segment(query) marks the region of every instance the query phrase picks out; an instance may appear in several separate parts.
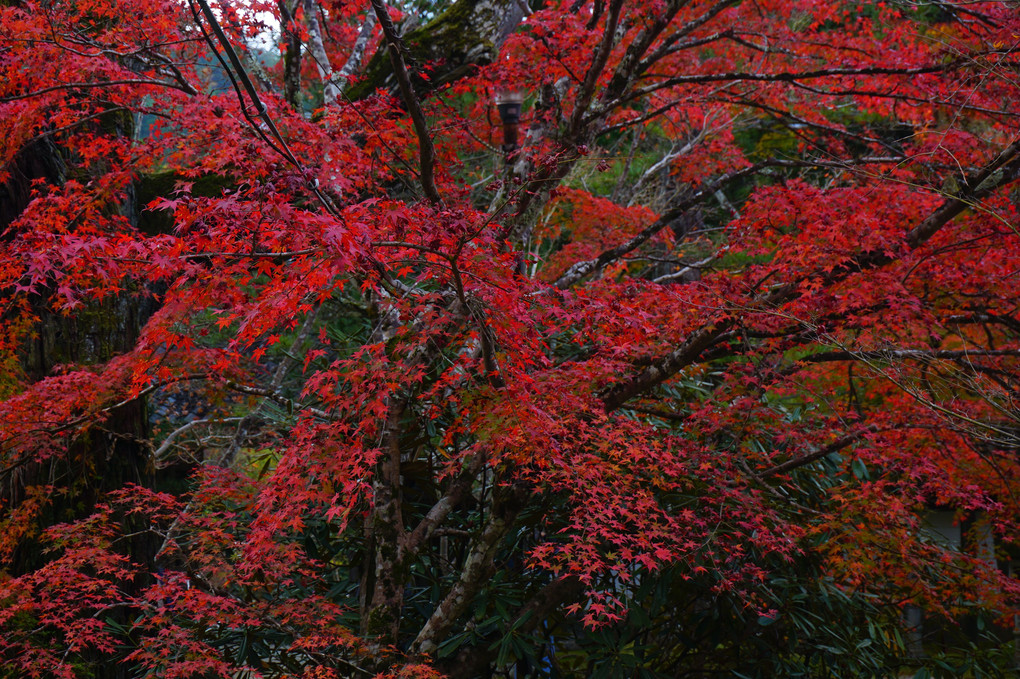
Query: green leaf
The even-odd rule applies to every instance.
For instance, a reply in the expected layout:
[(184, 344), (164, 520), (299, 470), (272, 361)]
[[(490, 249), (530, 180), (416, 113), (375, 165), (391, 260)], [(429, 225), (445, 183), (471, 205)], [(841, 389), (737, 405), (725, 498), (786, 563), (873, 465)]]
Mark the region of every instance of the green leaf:
[(858, 458), (859, 459), (854, 459), (851, 466), (853, 475), (858, 479), (864, 481), (869, 480), (869, 473), (866, 464)]

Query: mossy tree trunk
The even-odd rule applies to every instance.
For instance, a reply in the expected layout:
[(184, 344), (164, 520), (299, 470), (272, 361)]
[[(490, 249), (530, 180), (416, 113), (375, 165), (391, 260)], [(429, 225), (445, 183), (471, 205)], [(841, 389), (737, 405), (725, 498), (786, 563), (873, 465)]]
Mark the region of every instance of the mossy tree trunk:
[[(410, 71), (418, 71), (422, 65), (429, 64), (429, 80), (415, 76), (415, 87), (419, 92), (439, 88), (469, 74), (476, 67), (490, 63), (495, 59), (504, 40), (519, 24), (524, 15), (523, 3), (518, 0), (458, 0), (445, 11), (430, 21), (405, 33), (402, 40), (407, 49), (407, 59)], [(364, 69), (361, 79), (348, 90), (347, 94), (352, 99), (362, 98), (381, 88), (396, 91), (397, 84), (394, 78), (392, 65), (384, 44), (371, 59)]]

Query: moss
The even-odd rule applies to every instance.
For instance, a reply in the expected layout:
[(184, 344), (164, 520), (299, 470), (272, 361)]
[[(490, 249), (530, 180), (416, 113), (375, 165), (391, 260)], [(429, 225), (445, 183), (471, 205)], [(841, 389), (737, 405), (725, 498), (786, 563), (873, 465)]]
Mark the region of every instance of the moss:
[(394, 617), (391, 611), (387, 607), (381, 606), (373, 609), (369, 612), (367, 621), (365, 627), (365, 631), (368, 636), (375, 637), (388, 634), (393, 627)]
[(53, 312), (45, 308), (36, 309), (40, 319), (33, 330), (33, 338), (24, 345), (21, 351), (21, 367), (29, 377), (36, 379), (49, 374), (54, 366), (64, 364), (93, 364), (105, 362), (117, 354), (129, 350), (140, 332), (140, 328), (152, 313), (154, 303), (150, 298), (125, 292), (118, 296), (99, 300), (89, 300), (69, 315)]

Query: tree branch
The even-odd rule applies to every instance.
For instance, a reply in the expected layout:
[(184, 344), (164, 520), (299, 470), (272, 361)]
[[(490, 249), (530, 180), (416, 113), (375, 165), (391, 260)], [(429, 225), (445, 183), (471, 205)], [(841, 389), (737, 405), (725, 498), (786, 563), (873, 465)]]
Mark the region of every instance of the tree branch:
[(948, 71), (959, 65), (960, 61), (953, 61), (945, 64), (908, 68), (867, 67), (863, 68), (833, 68), (799, 72), (757, 73), (742, 71), (671, 76), (646, 87), (633, 90), (606, 105), (614, 107), (645, 97), (651, 93), (677, 85), (716, 82), (782, 82), (797, 83), (802, 80), (807, 80), (843, 76), (899, 75), (910, 76)]
[(799, 362), (817, 363), (822, 362), (861, 360), (905, 359), (928, 360), (954, 360), (980, 356), (991, 356), (1020, 357), (1020, 349), (1014, 350), (985, 350), (981, 349), (932, 351), (928, 350), (891, 349), (889, 350), (857, 351), (846, 350), (821, 352), (798, 358)]
[[(698, 361), (704, 351), (726, 337), (737, 321), (732, 315), (720, 320), (708, 323), (692, 333), (681, 345), (635, 375), (603, 391), (601, 397), (606, 411), (610, 412), (622, 406), (627, 400), (664, 382), (684, 368)], [(1015, 181), (1020, 173), (1020, 140), (1002, 151), (991, 163), (967, 178), (964, 190), (948, 199), (908, 233), (903, 244), (910, 250), (917, 249), (954, 218), (994, 189)], [(881, 251), (863, 255), (850, 264), (830, 271), (817, 271), (805, 278), (820, 281), (824, 287), (834, 284), (857, 272), (877, 268), (896, 260), (896, 256)], [(792, 282), (780, 285), (754, 300), (748, 307), (766, 309), (792, 301), (800, 295), (797, 284)]]
[(467, 609), (475, 595), (486, 583), (491, 573), (495, 556), (502, 540), (509, 532), (526, 499), (526, 490), (521, 486), (513, 486), (502, 501), (495, 501), (488, 521), (467, 555), (458, 580), (440, 603), (422, 628), (411, 646), (413, 652), (417, 654), (433, 654), (442, 640), (448, 634), (458, 619)]
[(411, 117), (419, 143), (420, 177), (424, 193), (430, 201), (437, 204), (443, 202), (435, 185), (434, 173), (435, 155), (434, 147), (420, 103), (413, 89), (403, 58), (404, 47), (389, 16), (383, 0), (371, 0), (378, 21), (387, 40), (391, 61), (402, 97)]
[(868, 434), (877, 432), (879, 428), (875, 425), (870, 425), (860, 430), (846, 435), (824, 447), (788, 461), (768, 468), (757, 475), (762, 478), (785, 473), (806, 465), (837, 452), (858, 441)]
[(570, 124), (571, 129), (576, 131), (580, 126), (585, 113), (594, 95), (599, 76), (607, 61), (612, 50), (616, 31), (620, 15), (623, 0), (612, 0), (606, 20), (603, 37), (592, 56), (591, 63), (587, 71), (580, 91), (577, 97)]
[[(584, 588), (580, 579), (575, 576), (561, 576), (546, 584), (520, 609), (518, 613), (505, 629), (517, 634), (527, 635), (531, 633), (553, 613), (559, 606), (581, 594)], [(497, 640), (495, 634), (481, 640), (479, 644), (462, 649), (445, 670), (448, 679), (471, 679), (487, 675), (490, 666), (498, 650), (492, 642)]]
[(407, 558), (414, 555), (443, 522), (454, 508), (464, 499), (485, 463), (486, 456), (480, 451), (471, 462), (451, 484), (446, 493), (430, 509), (415, 528), (404, 537), (403, 544), (402, 557)]

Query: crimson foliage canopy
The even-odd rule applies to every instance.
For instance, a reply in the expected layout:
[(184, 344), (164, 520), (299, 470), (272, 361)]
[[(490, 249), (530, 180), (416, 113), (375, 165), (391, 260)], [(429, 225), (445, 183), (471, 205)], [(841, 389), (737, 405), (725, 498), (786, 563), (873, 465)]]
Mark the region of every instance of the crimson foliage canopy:
[[(1017, 612), (1018, 582), (1007, 573), (1020, 526), (1020, 17), (1013, 2), (872, 2), (864, 0), (462, 0), (452, 3), (11, 1), (0, 3), (0, 609), (2, 676), (483, 676), (515, 666), (520, 676), (707, 676), (713, 672), (800, 672), (827, 677), (840, 664), (881, 675), (920, 667), (935, 627), (948, 637), (964, 619), (994, 639), (990, 647), (967, 640), (971, 665), (936, 658), (944, 671), (979, 672), (976, 658), (993, 650), (997, 626)], [(524, 101), (516, 146), (507, 139), (494, 102), (519, 94)], [(935, 515), (951, 516), (956, 528), (931, 529)]]

